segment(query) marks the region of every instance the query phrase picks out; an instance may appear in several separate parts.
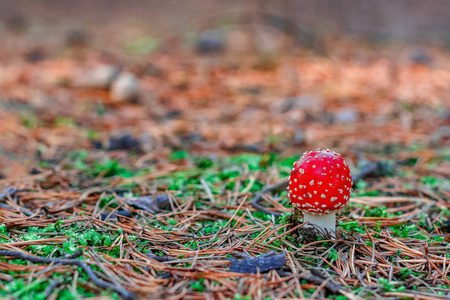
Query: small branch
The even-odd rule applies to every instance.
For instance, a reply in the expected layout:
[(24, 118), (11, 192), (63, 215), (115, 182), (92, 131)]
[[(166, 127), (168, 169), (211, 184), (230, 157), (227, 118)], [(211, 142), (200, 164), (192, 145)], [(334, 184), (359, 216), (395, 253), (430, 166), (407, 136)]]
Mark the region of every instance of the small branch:
[(73, 254), (65, 256), (65, 259), (75, 259), (81, 256), (83, 253), (82, 251), (78, 251)]
[[(38, 257), (14, 251), (0, 250), (0, 256), (11, 256), (19, 259), (23, 259), (35, 263), (52, 263), (66, 265), (75, 265), (82, 268), (88, 275), (94, 284), (101, 288), (114, 290), (116, 292), (125, 299), (134, 299), (134, 293), (130, 292), (123, 288), (102, 280), (98, 278), (96, 274), (93, 271), (84, 261), (76, 259), (70, 258), (46, 258)], [(77, 257), (81, 256), (81, 251), (76, 253)], [(71, 256), (73, 258), (75, 254)]]
[(19, 189), (12, 187), (8, 187), (10, 188), (5, 188), (0, 194), (0, 200), (2, 200), (7, 197), (9, 196), (13, 196), (18, 190)]
[(149, 253), (147, 254), (146, 255), (146, 256), (159, 262), (167, 262), (176, 260), (176, 258), (169, 256), (158, 256), (151, 254), (153, 253)]
[(275, 190), (281, 188), (287, 188), (289, 180), (287, 179), (282, 182), (277, 184), (266, 187), (261, 191), (257, 193), (256, 197), (252, 199), (251, 203), (253, 207), (268, 214), (270, 214), (276, 216), (280, 216), (283, 214), (282, 213), (271, 211), (260, 205), (259, 202), (264, 194), (273, 190)]
[[(6, 198), (11, 197), (20, 190), (16, 189), (18, 188), (11, 187), (3, 190), (0, 194), (0, 201), (4, 200)], [(24, 208), (19, 208), (19, 210), (27, 216), (32, 216), (34, 213)], [(13, 210), (17, 210), (16, 209), (7, 204), (1, 203), (0, 204), (0, 208)]]
[(45, 298), (47, 299), (54, 290), (55, 289), (65, 283), (63, 282), (65, 281), (58, 281), (54, 280), (56, 281), (52, 281), (47, 287), (44, 292)]
[(200, 181), (204, 188), (206, 193), (208, 196), (212, 204), (213, 203), (215, 202), (215, 200), (210, 188), (205, 180), (203, 176), (201, 176)]
[(326, 282), (325, 286), (324, 287), (330, 291), (334, 293), (338, 293), (341, 291), (345, 291), (345, 289), (341, 286), (331, 281), (328, 281), (331, 279), (325, 279), (321, 277), (311, 274), (300, 274), (300, 278), (305, 280), (309, 282), (320, 286)]

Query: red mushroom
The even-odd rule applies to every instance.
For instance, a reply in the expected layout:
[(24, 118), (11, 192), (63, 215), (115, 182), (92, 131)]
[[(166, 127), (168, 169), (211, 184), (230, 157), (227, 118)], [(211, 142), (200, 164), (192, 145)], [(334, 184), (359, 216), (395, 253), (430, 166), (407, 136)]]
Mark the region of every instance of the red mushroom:
[(317, 226), (327, 231), (335, 232), (336, 216), (336, 212), (340, 210), (348, 204), (352, 190), (352, 180), (350, 171), (348, 165), (339, 154), (329, 150), (323, 150), (317, 149), (317, 150), (304, 153), (296, 163), (295, 161), (290, 177), (288, 189), (291, 203), (304, 213), (304, 221)]

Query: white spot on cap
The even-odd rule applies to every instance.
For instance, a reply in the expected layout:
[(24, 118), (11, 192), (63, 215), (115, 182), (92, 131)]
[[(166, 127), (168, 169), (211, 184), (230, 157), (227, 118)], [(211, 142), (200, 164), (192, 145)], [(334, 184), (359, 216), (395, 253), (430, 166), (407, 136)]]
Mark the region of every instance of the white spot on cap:
[(303, 174), (305, 173), (304, 169), (300, 168), (299, 167), (299, 171), (302, 175)]
[(311, 180), (310, 183), (310, 185), (314, 185), (314, 180)]
[(331, 197), (330, 201), (333, 202), (337, 200), (337, 197)]
[(325, 199), (326, 197), (326, 195), (325, 194), (321, 194), (321, 198)]
[(320, 206), (322, 206), (323, 207), (324, 209), (327, 205), (324, 204)]
[(318, 204), (319, 206), (319, 202), (318, 202), (313, 203), (317, 206)]
[(323, 183), (320, 181), (319, 180), (318, 185), (321, 185)]
[(313, 165), (313, 168), (316, 168), (316, 165)]
[(294, 179), (294, 182), (297, 182), (297, 179)]
[(343, 192), (343, 190), (342, 189), (338, 189), (339, 193), (342, 194)]

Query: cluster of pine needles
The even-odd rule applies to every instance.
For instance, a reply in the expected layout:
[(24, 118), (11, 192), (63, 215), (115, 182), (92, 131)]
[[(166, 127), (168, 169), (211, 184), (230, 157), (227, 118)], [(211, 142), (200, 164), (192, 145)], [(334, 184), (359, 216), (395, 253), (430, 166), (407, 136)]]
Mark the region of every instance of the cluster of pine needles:
[[(351, 203), (339, 217), (336, 238), (305, 229), (300, 216), (293, 216), (285, 191), (270, 191), (260, 195), (259, 204), (266, 209), (262, 212), (252, 205), (252, 200), (263, 188), (283, 181), (286, 174), (276, 164), (254, 172), (241, 163), (234, 166), (243, 170), (238, 176), (214, 182), (204, 176), (221, 170), (191, 172), (180, 167), (177, 172), (158, 173), (156, 177), (139, 174), (133, 177), (86, 177), (83, 170), (75, 167), (62, 166), (18, 180), (1, 180), (3, 191), (0, 195), (0, 296), (28, 299), (70, 299), (82, 296), (108, 295), (124, 298), (211, 299), (340, 298), (357, 299), (374, 297), (424, 299), (444, 299), (449, 297), (450, 277), (449, 193), (439, 185), (434, 186), (422, 178), (410, 186), (406, 177), (389, 177), (361, 180), (356, 186)], [(251, 265), (247, 270), (241, 268), (244, 264)], [(276, 217), (271, 212), (283, 214)], [(253, 261), (258, 263), (252, 268)]]

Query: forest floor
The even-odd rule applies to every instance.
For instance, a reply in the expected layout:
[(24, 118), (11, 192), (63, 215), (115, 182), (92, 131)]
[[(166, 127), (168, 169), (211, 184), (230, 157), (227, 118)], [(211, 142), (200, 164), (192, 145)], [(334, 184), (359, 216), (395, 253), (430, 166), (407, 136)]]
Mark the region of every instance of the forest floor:
[[(345, 39), (331, 41), (325, 54), (318, 55), (300, 48), (273, 55), (226, 49), (222, 53), (182, 47), (156, 49), (152, 39), (140, 39), (124, 45), (124, 53), (103, 51), (89, 45), (82, 33), (72, 32), (64, 45), (31, 46), (20, 44), (26, 36), (8, 35), (0, 55), (0, 297), (16, 299), (79, 299), (84, 297), (158, 299), (264, 299), (309, 298), (356, 299), (366, 298), (409, 299), (449, 299), (450, 291), (450, 54), (441, 48), (413, 49), (403, 45), (373, 45)], [(340, 153), (351, 168), (355, 183), (350, 203), (338, 217), (336, 240), (304, 233), (301, 221), (290, 218), (293, 210), (285, 190), (273, 190), (265, 194), (260, 202), (267, 212), (256, 209), (251, 202), (261, 189), (284, 181), (302, 152), (326, 147)]]

